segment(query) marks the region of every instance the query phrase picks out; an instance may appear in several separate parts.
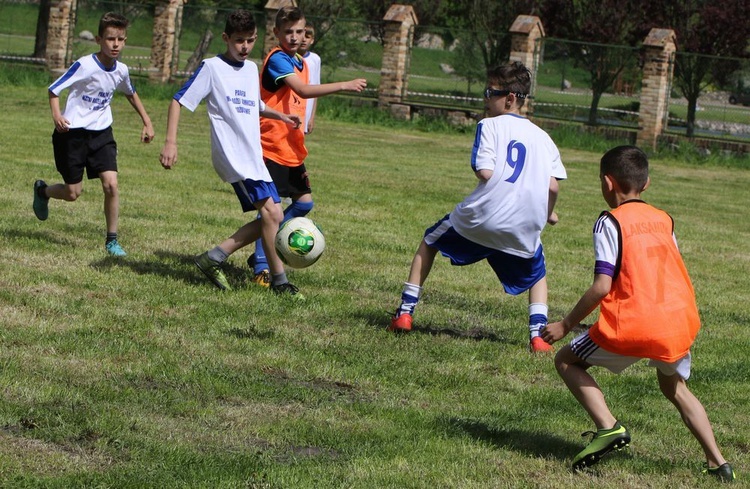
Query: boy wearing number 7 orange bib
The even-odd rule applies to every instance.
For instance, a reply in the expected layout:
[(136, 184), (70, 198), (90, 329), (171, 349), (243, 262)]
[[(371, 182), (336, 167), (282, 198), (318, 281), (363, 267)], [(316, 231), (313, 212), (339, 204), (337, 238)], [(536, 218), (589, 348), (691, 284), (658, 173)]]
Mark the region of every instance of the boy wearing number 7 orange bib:
[(517, 295), (529, 290), (529, 319), (530, 347), (533, 352), (552, 350), (540, 337), (540, 331), (547, 325), (547, 296), (546, 267), (540, 235), (545, 225), (557, 223), (557, 216), (553, 210), (558, 195), (558, 181), (567, 178), (557, 147), (546, 133), (519, 113), (531, 88), (531, 73), (521, 62), (514, 62), (489, 70), (484, 97), (487, 117), (478, 123), (470, 161), (472, 169), (479, 181), (474, 191), (450, 213), (427, 230), (412, 262), (408, 279), (404, 286), (399, 306), (388, 329), (397, 332), (411, 331), (413, 313), (422, 293), (422, 288), (438, 251), (458, 266), (467, 265), (486, 259), (508, 294)]

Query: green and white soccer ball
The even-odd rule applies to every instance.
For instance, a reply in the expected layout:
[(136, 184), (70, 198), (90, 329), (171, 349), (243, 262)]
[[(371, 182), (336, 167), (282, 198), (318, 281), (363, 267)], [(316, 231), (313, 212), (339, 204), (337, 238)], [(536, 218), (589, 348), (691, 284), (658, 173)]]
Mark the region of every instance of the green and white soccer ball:
[(310, 219), (303, 217), (295, 217), (282, 224), (275, 238), (275, 248), (281, 260), (287, 265), (293, 268), (305, 268), (315, 263), (320, 257), (325, 249), (325, 237), (317, 225)]

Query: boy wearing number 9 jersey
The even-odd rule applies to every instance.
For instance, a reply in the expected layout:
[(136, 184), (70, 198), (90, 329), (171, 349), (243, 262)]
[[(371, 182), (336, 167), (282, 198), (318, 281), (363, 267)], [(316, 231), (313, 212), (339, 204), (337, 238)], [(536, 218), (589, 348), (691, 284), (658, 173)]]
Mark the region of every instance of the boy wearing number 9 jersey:
[(558, 182), (567, 176), (557, 148), (547, 133), (519, 113), (531, 88), (531, 73), (521, 62), (513, 62), (489, 70), (486, 89), (484, 95), (487, 117), (478, 123), (471, 156), (471, 167), (479, 181), (474, 191), (443, 218), (427, 230), (412, 262), (408, 279), (403, 288), (401, 304), (393, 317), (389, 330), (400, 332), (410, 331), (414, 309), (421, 296), (423, 286), (438, 251), (458, 266), (473, 264), (485, 258), (509, 295), (518, 295), (529, 290), (529, 317), (530, 347), (532, 351), (548, 351), (552, 348), (538, 337), (547, 322), (547, 296), (546, 267), (540, 235), (545, 225), (557, 223), (557, 214), (553, 211), (558, 192)]

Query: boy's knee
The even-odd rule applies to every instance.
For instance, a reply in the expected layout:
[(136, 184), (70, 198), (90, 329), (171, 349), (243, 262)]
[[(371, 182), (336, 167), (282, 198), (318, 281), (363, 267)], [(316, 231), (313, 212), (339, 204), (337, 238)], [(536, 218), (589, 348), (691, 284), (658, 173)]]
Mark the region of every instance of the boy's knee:
[(105, 194), (109, 196), (113, 196), (117, 195), (118, 191), (118, 185), (116, 181), (112, 182), (102, 182), (102, 189)]
[(76, 201), (79, 198), (83, 191), (82, 188), (72, 187), (66, 187), (62, 196), (65, 201), (72, 202)]
[(554, 363), (556, 369), (558, 373), (562, 376), (568, 368), (575, 364), (579, 364), (581, 361), (572, 351), (569, 345), (565, 345), (562, 349), (559, 350), (555, 356)]

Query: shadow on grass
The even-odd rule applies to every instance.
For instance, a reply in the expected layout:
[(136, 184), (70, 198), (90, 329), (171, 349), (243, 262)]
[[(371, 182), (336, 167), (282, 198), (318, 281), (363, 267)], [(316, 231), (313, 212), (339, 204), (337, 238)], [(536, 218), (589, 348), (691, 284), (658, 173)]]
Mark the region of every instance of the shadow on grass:
[[(215, 288), (194, 263), (194, 256), (166, 251), (158, 251), (153, 254), (157, 258), (153, 260), (135, 260), (130, 256), (122, 258), (106, 257), (91, 263), (91, 267), (100, 270), (104, 270), (115, 267), (128, 267), (136, 273), (142, 275), (155, 275), (195, 285), (204, 284), (208, 287)], [(234, 288), (248, 284), (248, 274), (247, 270), (225, 262), (222, 267), (227, 278)]]
[(552, 434), (541, 434), (532, 430), (505, 429), (492, 427), (481, 421), (451, 417), (444, 420), (447, 430), (454, 434), (466, 434), (478, 440), (490, 443), (499, 448), (506, 449), (536, 457), (551, 458), (563, 461), (568, 461), (583, 448), (582, 444), (575, 444)]
[[(443, 335), (461, 339), (468, 339), (478, 341), (484, 340), (509, 344), (514, 344), (518, 342), (499, 336), (493, 332), (481, 327), (473, 327), (466, 329), (453, 328), (433, 325), (429, 323), (421, 323), (414, 325), (409, 333), (393, 333), (398, 335), (413, 334), (426, 334), (436, 336)], [(393, 316), (392, 312), (388, 311), (381, 312), (365, 311), (358, 311), (353, 313), (353, 315), (363, 320), (372, 327), (378, 329), (385, 329), (390, 325), (390, 321)]]

